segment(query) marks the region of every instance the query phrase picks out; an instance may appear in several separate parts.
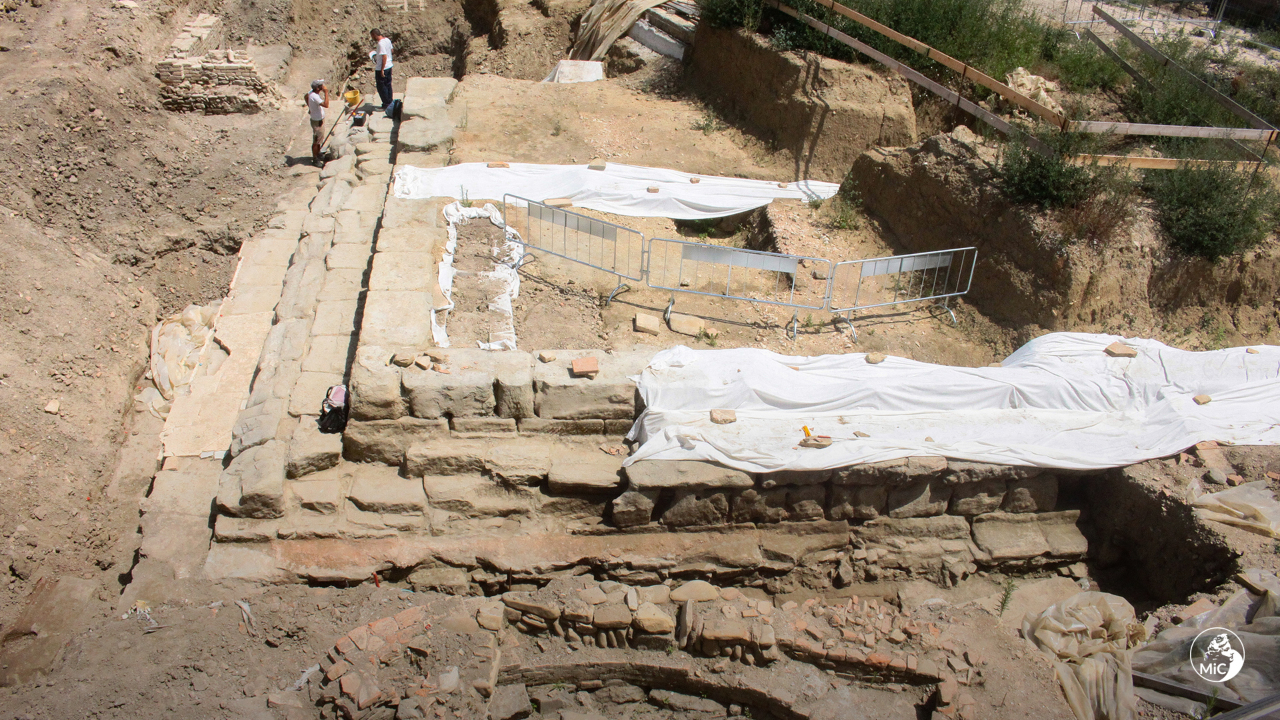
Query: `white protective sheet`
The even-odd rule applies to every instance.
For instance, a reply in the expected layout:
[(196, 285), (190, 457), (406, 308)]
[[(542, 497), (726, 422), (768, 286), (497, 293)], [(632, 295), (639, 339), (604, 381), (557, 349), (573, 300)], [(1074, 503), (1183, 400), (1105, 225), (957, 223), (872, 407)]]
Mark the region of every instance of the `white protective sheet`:
[[(754, 349), (696, 351), (682, 346), (659, 352), (637, 380), (645, 408), (630, 434), (644, 444), (625, 463), (643, 459), (710, 460), (745, 471), (816, 470), (923, 455), (990, 463), (1072, 469), (1094, 469), (1123, 466), (1170, 455), (1205, 440), (1264, 445), (1280, 443), (1280, 347), (1256, 345), (1257, 355), (1240, 348), (1198, 353), (1173, 349), (1157, 341), (1075, 333), (1055, 333), (1028, 342), (996, 368), (968, 368), (933, 365), (892, 356), (873, 366), (862, 353), (813, 357), (789, 357)], [(805, 424), (816, 434), (832, 436), (833, 444), (824, 450), (797, 447)], [(1138, 350), (1138, 358), (1110, 358), (1102, 349), (1119, 339)], [(710, 423), (709, 409), (735, 409), (738, 421), (725, 426)], [(1212, 403), (1197, 406), (1191, 398), (1200, 393), (1211, 395)]]
[[(775, 199), (825, 199), (834, 196), (840, 187), (836, 184), (809, 180), (779, 184), (775, 182), (690, 174), (673, 170), (609, 163), (604, 170), (591, 170), (585, 165), (553, 165), (510, 163), (510, 168), (489, 168), (486, 163), (464, 163), (441, 168), (401, 167), (395, 174), (394, 194), (401, 199), (421, 199), (439, 197), (467, 198), (501, 200), (506, 193), (540, 202), (552, 198), (569, 198), (574, 206), (626, 216), (701, 219), (729, 216), (766, 205)], [(649, 187), (658, 187), (659, 193), (648, 193)]]

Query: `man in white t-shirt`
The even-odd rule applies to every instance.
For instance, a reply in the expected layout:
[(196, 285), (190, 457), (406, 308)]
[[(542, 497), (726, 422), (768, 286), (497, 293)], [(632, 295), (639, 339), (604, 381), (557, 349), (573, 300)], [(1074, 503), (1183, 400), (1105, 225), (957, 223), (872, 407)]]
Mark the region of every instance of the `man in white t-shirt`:
[(323, 80), (314, 80), (311, 84), (311, 91), (306, 95), (306, 99), (313, 136), (312, 151), (314, 163), (318, 166), (322, 164), (320, 154), (323, 137), (323, 129), (325, 113), (325, 109), (329, 107), (329, 96), (326, 84)]
[(391, 103), (393, 98), (392, 86), (393, 50), (391, 40), (385, 36), (378, 29), (374, 29), (369, 32), (376, 46), (373, 56), (377, 91), (382, 105), (381, 110), (385, 110)]

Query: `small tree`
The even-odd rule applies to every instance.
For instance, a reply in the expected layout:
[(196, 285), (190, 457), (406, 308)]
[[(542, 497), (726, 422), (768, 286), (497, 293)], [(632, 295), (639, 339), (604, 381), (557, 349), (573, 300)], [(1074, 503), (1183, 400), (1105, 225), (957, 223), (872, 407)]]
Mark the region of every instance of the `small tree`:
[(1175, 170), (1149, 171), (1144, 184), (1153, 202), (1157, 220), (1173, 246), (1186, 253), (1213, 260), (1245, 250), (1264, 239), (1274, 227), (1277, 195), (1264, 174), (1238, 170), (1228, 164), (1184, 162)]

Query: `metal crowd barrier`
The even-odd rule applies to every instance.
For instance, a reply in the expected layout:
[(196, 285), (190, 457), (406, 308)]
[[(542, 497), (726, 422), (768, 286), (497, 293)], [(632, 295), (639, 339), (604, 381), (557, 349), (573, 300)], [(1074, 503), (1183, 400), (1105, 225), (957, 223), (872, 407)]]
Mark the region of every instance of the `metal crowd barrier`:
[[(526, 252), (512, 266), (517, 269), (536, 257), (530, 250), (543, 252), (618, 276), (618, 282), (605, 303), (611, 302), (618, 293), (630, 289), (629, 280), (673, 293), (663, 315), (669, 322), (678, 292), (794, 308), (787, 334), (796, 337), (799, 309), (828, 310), (849, 324), (857, 338), (852, 316), (856, 311), (915, 302), (932, 301), (958, 322), (948, 300), (969, 292), (977, 259), (977, 248), (971, 247), (834, 263), (828, 259), (751, 250), (673, 239), (651, 238), (646, 245), (642, 232), (514, 195), (503, 196), (503, 215), (506, 225), (516, 231)], [(812, 266), (813, 273), (801, 272)]]
[[(651, 238), (648, 245), (647, 262), (647, 283), (649, 287), (671, 291), (672, 295), (663, 317), (669, 321), (677, 292), (704, 295), (795, 308), (788, 333), (794, 338), (797, 330), (799, 309), (820, 310), (826, 308), (831, 261), (827, 259), (757, 251), (678, 240)], [(816, 274), (824, 280), (813, 280), (801, 273), (801, 261), (826, 270)]]
[(620, 292), (631, 288), (625, 281), (642, 282), (645, 274), (645, 247), (643, 234), (634, 230), (518, 196), (508, 194), (503, 196), (503, 217), (506, 224), (517, 231), (527, 252), (512, 266), (517, 269), (535, 256), (528, 251), (532, 249), (585, 265), (618, 276), (618, 283), (607, 299), (606, 305)]
[(967, 293), (970, 288), (977, 258), (977, 248), (967, 247), (907, 255), (847, 261), (836, 264), (832, 273), (828, 298), (830, 311), (847, 322), (857, 338), (853, 322), (853, 313), (860, 310), (914, 302), (931, 301), (945, 309), (955, 325), (957, 321), (948, 299)]

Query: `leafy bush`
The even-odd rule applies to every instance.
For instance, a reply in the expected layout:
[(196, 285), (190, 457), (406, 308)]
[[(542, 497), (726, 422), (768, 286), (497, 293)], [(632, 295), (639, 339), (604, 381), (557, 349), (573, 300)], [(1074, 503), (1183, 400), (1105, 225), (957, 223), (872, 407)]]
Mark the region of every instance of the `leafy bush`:
[(1089, 41), (1076, 39), (1073, 34), (1067, 33), (1068, 37), (1046, 43), (1045, 54), (1046, 60), (1051, 62), (1056, 70), (1057, 78), (1065, 89), (1080, 92), (1085, 92), (1096, 89), (1109, 90), (1119, 86), (1127, 77), (1121, 67)]
[(1086, 151), (1085, 144), (1092, 139), (1070, 134), (1046, 134), (1040, 139), (1055, 150), (1053, 156), (1045, 156), (1022, 143), (1014, 142), (1007, 145), (997, 173), (1006, 195), (1015, 202), (1035, 205), (1045, 210), (1055, 210), (1065, 235), (1068, 239), (1101, 242), (1107, 240), (1133, 216), (1135, 184), (1126, 170), (1118, 167), (1070, 164), (1066, 157)]
[(1185, 163), (1175, 170), (1148, 172), (1145, 183), (1146, 189), (1154, 204), (1156, 218), (1173, 246), (1187, 253), (1212, 260), (1248, 249), (1266, 237), (1275, 224), (1276, 193), (1260, 173), (1256, 181), (1251, 172), (1235, 170), (1229, 166), (1198, 163)]
[(1055, 136), (1047, 136), (1043, 139), (1060, 146), (1054, 149), (1059, 151), (1047, 157), (1023, 142), (1008, 143), (997, 171), (1000, 183), (1007, 196), (1014, 202), (1037, 205), (1043, 209), (1060, 208), (1078, 203), (1088, 196), (1093, 188), (1094, 180), (1092, 168), (1068, 163), (1064, 156), (1072, 150), (1068, 146), (1072, 144)]

